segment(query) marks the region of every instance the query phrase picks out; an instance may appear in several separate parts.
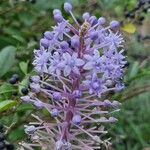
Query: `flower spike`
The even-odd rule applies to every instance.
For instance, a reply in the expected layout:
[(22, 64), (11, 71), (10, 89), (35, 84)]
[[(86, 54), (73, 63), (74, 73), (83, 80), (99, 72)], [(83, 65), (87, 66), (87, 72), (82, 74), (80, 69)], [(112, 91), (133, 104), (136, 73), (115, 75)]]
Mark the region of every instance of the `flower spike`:
[(71, 14), (78, 27), (77, 28), (70, 24), (69, 21), (63, 18), (61, 11), (56, 8), (53, 12), (54, 18), (57, 24), (56, 26), (52, 27), (52, 31), (46, 31), (40, 41), (39, 49), (34, 50), (34, 59), (33, 61), (34, 69), (38, 73), (30, 78), (30, 90), (27, 95), (21, 97), (22, 101), (24, 102), (33, 104), (37, 109), (46, 109), (49, 113), (50, 118), (45, 120), (42, 114), (39, 116), (33, 115), (35, 121), (26, 126), (25, 127), (25, 131), (31, 138), (32, 143), (21, 143), (22, 146), (28, 149), (34, 149), (36, 146), (44, 149), (65, 150), (94, 150), (101, 149), (102, 145), (107, 147), (110, 144), (109, 139), (102, 139), (107, 132), (104, 127), (106, 123), (114, 123), (118, 120), (112, 116), (114, 112), (118, 111), (121, 104), (117, 101), (107, 99), (107, 94), (113, 91), (118, 92), (124, 88), (124, 84), (122, 83), (123, 73), (123, 69), (126, 63), (123, 46), (124, 41), (118, 29), (119, 25), (119, 21), (113, 21), (108, 25), (106, 24), (106, 20), (103, 16), (98, 19), (94, 16), (92, 16), (87, 12), (83, 14), (83, 24), (80, 26), (72, 13), (72, 5), (65, 2), (64, 7), (65, 11)]

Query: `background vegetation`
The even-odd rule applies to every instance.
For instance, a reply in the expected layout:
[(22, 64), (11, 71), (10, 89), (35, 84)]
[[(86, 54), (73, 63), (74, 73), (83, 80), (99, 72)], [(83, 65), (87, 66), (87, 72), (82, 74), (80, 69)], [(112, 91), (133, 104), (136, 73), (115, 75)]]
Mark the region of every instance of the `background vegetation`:
[[(92, 14), (98, 16), (104, 16), (109, 20), (116, 19), (122, 22), (122, 31), (126, 41), (125, 46), (127, 55), (128, 65), (125, 69), (125, 76), (124, 80), (126, 87), (124, 91), (118, 94), (112, 94), (111, 97), (115, 99), (119, 99), (123, 104), (120, 112), (113, 112), (118, 118), (118, 123), (109, 127), (112, 138), (114, 150), (141, 150), (150, 147), (150, 72), (150, 52), (149, 48), (150, 44), (149, 37), (149, 32), (150, 20), (148, 20), (149, 16), (148, 12), (144, 11), (145, 7), (149, 7), (147, 0), (147, 5), (142, 6), (141, 11), (137, 10), (136, 17), (131, 17), (132, 11), (137, 5), (139, 2), (136, 0), (70, 0), (74, 7), (74, 13), (80, 22), (82, 13), (88, 11)], [(33, 73), (32, 69), (33, 50), (38, 47), (38, 42), (41, 37), (43, 32), (51, 29), (51, 25), (54, 25), (52, 14), (53, 8), (58, 8), (62, 9), (62, 6), (65, 0), (29, 0), (25, 1), (21, 0), (0, 0), (0, 124), (5, 125), (7, 140), (15, 145), (26, 138), (23, 126), (31, 120), (30, 115), (36, 111), (34, 107), (28, 104), (21, 103), (19, 96), (23, 95), (22, 88), (27, 88), (29, 76)], [(20, 82), (14, 85), (10, 84), (9, 81), (13, 74), (19, 74)], [(68, 15), (64, 12), (66, 18), (70, 19)], [(140, 20), (141, 16), (145, 18)]]

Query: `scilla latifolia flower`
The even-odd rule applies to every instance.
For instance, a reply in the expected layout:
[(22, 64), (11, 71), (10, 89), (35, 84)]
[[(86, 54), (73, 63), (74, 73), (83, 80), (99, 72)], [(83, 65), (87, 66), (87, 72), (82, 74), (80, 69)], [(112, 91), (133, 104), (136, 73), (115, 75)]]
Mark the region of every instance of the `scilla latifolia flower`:
[(119, 22), (114, 20), (109, 23), (111, 24), (106, 24), (106, 19), (103, 17), (97, 18), (91, 15), (87, 12), (83, 14), (83, 23), (79, 24), (72, 12), (72, 5), (68, 3), (64, 3), (64, 10), (71, 15), (75, 23), (74, 26), (67, 20), (63, 17), (61, 11), (56, 8), (53, 12), (54, 18), (56, 22), (56, 26), (52, 27), (52, 31), (46, 31), (40, 41), (40, 48), (34, 51), (34, 58), (33, 65), (38, 75), (31, 77), (30, 90), (29, 94), (20, 98), (25, 102), (31, 103), (40, 110), (44, 108), (48, 110), (50, 117), (49, 121), (45, 121), (42, 119), (42, 115), (38, 116), (33, 115), (37, 122), (30, 123), (30, 126), (26, 126), (26, 133), (30, 135), (32, 143), (31, 144), (23, 143), (22, 146), (28, 149), (33, 149), (36, 147), (41, 147), (50, 150), (94, 150), (101, 149), (101, 145), (109, 145), (109, 139), (102, 139), (107, 132), (104, 128), (105, 123), (113, 123), (117, 121), (117, 119), (111, 116), (112, 112), (120, 106), (119, 102), (115, 100), (108, 100), (106, 97), (109, 92), (112, 91), (116, 92), (121, 90), (125, 87), (122, 82), (123, 74), (123, 68), (126, 63), (123, 48), (123, 40), (122, 36), (119, 32)]

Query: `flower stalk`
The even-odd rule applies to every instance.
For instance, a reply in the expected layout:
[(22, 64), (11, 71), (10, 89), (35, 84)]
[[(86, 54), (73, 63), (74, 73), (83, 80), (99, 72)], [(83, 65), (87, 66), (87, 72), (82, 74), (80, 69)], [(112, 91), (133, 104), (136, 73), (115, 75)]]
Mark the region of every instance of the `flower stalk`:
[(108, 133), (104, 128), (104, 123), (113, 123), (117, 121), (117, 119), (111, 116), (116, 108), (116, 112), (121, 104), (115, 100), (109, 100), (104, 98), (106, 93), (112, 91), (116, 92), (121, 90), (125, 87), (122, 82), (123, 74), (123, 68), (126, 63), (123, 53), (123, 39), (119, 31), (119, 22), (112, 20), (108, 26), (106, 26), (106, 21), (103, 16), (98, 19), (94, 16), (92, 16), (88, 13), (83, 14), (84, 23), (80, 25), (75, 18), (72, 11), (72, 5), (68, 3), (64, 3), (64, 10), (71, 15), (76, 24), (75, 27), (70, 24), (68, 20), (64, 19), (60, 10), (56, 9), (53, 12), (54, 18), (57, 24), (57, 25), (52, 28), (52, 31), (46, 31), (43, 38), (40, 41), (40, 48), (34, 51), (34, 58), (33, 65), (38, 75), (31, 77), (30, 90), (29, 94), (20, 98), (25, 102), (31, 103), (39, 109), (47, 109), (53, 119), (54, 120), (44, 121), (41, 116), (32, 116), (38, 121), (30, 123), (30, 126), (25, 126), (25, 132), (31, 136), (32, 144), (23, 143), (22, 146), (31, 149), (36, 146), (44, 149), (65, 150), (93, 150), (100, 149), (102, 145), (106, 146), (110, 144), (108, 139), (104, 140), (101, 136)]

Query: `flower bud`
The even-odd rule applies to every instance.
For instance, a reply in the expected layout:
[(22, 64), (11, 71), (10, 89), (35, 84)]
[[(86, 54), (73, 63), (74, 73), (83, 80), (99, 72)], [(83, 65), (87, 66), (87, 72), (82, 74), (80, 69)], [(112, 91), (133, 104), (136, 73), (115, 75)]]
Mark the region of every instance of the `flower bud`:
[(88, 20), (90, 18), (90, 14), (87, 12), (85, 12), (82, 16), (82, 17), (84, 20)]
[(108, 121), (113, 123), (117, 121), (118, 120), (114, 117), (110, 117), (109, 119), (110, 120)]
[(64, 50), (68, 49), (69, 45), (66, 41), (62, 41), (60, 44), (60, 48)]
[(65, 4), (64, 2), (64, 10), (67, 12), (71, 12), (72, 10), (72, 5), (71, 4), (66, 2)]
[(48, 40), (44, 38), (43, 37), (40, 41), (40, 45), (44, 47), (44, 48), (48, 48), (49, 46), (49, 40)]
[(40, 77), (38, 76), (32, 76), (31, 79), (31, 81), (35, 83), (39, 83), (40, 79)]
[(38, 109), (42, 109), (43, 107), (43, 103), (40, 101), (35, 101), (34, 104)]
[(121, 91), (125, 88), (124, 84), (120, 83), (118, 83), (115, 85), (116, 91)]
[(40, 85), (37, 83), (31, 83), (30, 86), (31, 90), (36, 93), (39, 93), (41, 88), (40, 89)]
[(96, 40), (98, 37), (98, 33), (96, 32), (90, 32), (90, 34), (89, 35), (92, 40)]
[(61, 93), (59, 92), (54, 92), (53, 95), (53, 99), (57, 101), (59, 101), (62, 97)]
[(52, 109), (51, 112), (52, 117), (57, 117), (59, 115), (59, 111), (56, 109)]
[(59, 150), (72, 150), (71, 145), (71, 143), (61, 140), (58, 140), (56, 143), (56, 149)]
[(100, 25), (104, 25), (106, 23), (106, 19), (104, 17), (100, 17), (98, 20), (98, 24)]
[(53, 15), (60, 14), (61, 15), (62, 14), (60, 10), (58, 9), (54, 9), (53, 11)]
[(22, 95), (21, 100), (25, 102), (30, 102), (30, 97), (28, 96), (23, 96)]
[(97, 18), (95, 16), (91, 16), (89, 19), (89, 23), (90, 22), (92, 26), (96, 24), (97, 22)]
[(118, 108), (121, 104), (121, 103), (117, 101), (113, 101), (112, 104), (113, 107)]
[(95, 90), (100, 87), (99, 83), (98, 82), (94, 82), (92, 85), (93, 89), (95, 89)]
[(112, 103), (108, 100), (104, 100), (103, 104), (104, 104), (105, 107), (111, 107), (112, 105)]
[(53, 34), (52, 32), (48, 31), (47, 30), (44, 34), (44, 37), (49, 40), (52, 40), (54, 35)]
[(32, 126), (25, 126), (26, 128), (25, 127), (25, 132), (28, 134), (33, 134), (34, 133), (36, 129), (35, 126), (31, 125)]
[(82, 92), (79, 90), (74, 90), (73, 93), (74, 98), (80, 98), (82, 96)]
[(71, 45), (74, 49), (75, 48), (79, 47), (79, 38), (76, 36), (75, 36), (71, 38)]
[(81, 119), (82, 120), (80, 115), (75, 115), (72, 120), (73, 123), (77, 125), (79, 125), (81, 123)]
[(117, 21), (115, 20), (110, 22), (110, 27), (111, 29), (118, 28), (120, 25), (121, 24)]
[(55, 14), (54, 17), (55, 21), (59, 23), (63, 21), (63, 18), (61, 14)]

